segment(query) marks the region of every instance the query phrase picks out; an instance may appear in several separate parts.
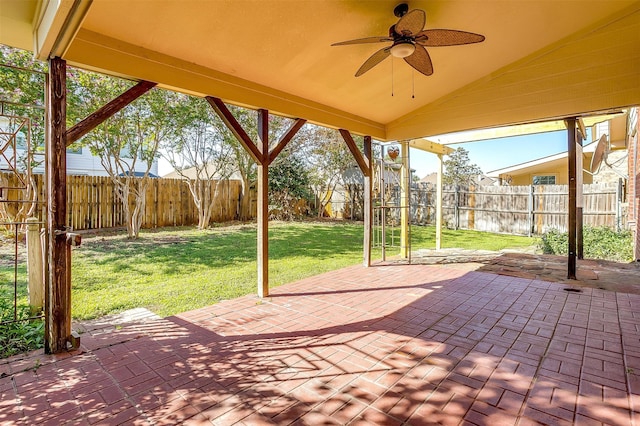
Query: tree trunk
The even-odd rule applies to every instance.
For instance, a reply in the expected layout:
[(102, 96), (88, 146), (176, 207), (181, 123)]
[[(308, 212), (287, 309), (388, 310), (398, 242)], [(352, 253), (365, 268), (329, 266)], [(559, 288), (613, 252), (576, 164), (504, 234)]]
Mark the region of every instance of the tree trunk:
[(250, 184), (248, 179), (243, 174), (242, 179), (242, 185), (240, 197), (239, 215), (239, 219), (243, 221), (251, 219), (251, 207)]

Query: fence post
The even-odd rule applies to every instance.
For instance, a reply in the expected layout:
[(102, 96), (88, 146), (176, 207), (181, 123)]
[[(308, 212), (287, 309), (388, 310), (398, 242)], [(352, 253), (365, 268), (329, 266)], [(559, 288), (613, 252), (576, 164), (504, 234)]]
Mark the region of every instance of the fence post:
[(26, 218), (27, 226), (27, 256), (28, 286), (29, 302), (32, 314), (38, 312), (43, 308), (44, 296), (44, 291), (43, 254), (40, 235), (40, 220), (34, 217)]
[(529, 211), (529, 229), (528, 236), (530, 237), (533, 235), (534, 231), (534, 185), (529, 185), (528, 209)]
[(455, 185), (454, 202), (454, 224), (455, 230), (459, 230), (459, 192), (460, 188), (459, 185)]
[(622, 209), (623, 187), (623, 179), (619, 177), (618, 181), (616, 199), (616, 210), (615, 214), (616, 226), (617, 232), (620, 232), (622, 228)]

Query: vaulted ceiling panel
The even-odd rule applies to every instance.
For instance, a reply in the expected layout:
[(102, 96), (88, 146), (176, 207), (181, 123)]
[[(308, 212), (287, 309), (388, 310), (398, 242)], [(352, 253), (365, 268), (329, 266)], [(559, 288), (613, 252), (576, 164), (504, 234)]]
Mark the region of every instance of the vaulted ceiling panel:
[[(335, 42), (370, 36), (387, 36), (390, 27), (399, 20), (392, 14), (397, 1), (326, 0), (322, 1), (252, 0), (179, 0), (143, 1), (108, 0), (40, 2), (33, 0), (1, 0), (0, 5), (0, 42), (24, 47), (30, 38), (40, 57), (59, 55), (78, 66), (130, 78), (149, 80), (183, 92), (221, 97), (224, 101), (298, 117), (332, 127), (339, 127), (384, 140), (415, 138), (466, 129), (532, 121), (639, 103), (640, 0), (544, 1), (409, 0), (408, 8), (426, 11), (426, 29), (449, 28), (485, 35), (485, 42), (470, 45), (428, 48), (435, 73), (428, 77), (413, 71), (402, 59), (387, 59), (357, 79), (353, 74), (368, 57), (387, 44), (331, 46)], [(36, 45), (33, 34), (47, 35), (47, 39)], [(10, 35), (4, 29), (9, 19), (14, 22)]]

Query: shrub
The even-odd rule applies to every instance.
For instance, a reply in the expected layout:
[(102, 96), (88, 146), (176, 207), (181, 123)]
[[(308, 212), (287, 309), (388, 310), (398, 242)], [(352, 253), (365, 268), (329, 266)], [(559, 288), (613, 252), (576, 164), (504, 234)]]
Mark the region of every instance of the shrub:
[[(614, 261), (627, 262), (633, 260), (633, 250), (632, 235), (630, 231), (626, 230), (618, 232), (606, 227), (594, 227), (586, 226), (583, 231), (583, 237), (584, 257), (590, 259), (601, 259)], [(542, 251), (546, 254), (551, 254), (564, 255), (568, 254), (568, 233), (560, 231), (556, 229), (551, 229), (543, 234), (539, 244)]]
[(44, 347), (44, 323), (41, 318), (33, 319), (29, 319), (30, 315), (30, 308), (27, 306), (18, 306), (17, 321), (13, 321), (13, 306), (10, 300), (4, 299), (0, 299), (0, 322), (10, 321), (0, 326), (0, 358), (6, 358), (18, 354), (42, 348)]

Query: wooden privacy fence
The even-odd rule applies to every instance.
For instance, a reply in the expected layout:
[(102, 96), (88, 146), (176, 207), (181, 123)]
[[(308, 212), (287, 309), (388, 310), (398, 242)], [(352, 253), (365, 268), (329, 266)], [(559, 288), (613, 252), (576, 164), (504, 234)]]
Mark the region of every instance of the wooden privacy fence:
[[(123, 206), (115, 191), (115, 186), (110, 177), (84, 176), (67, 176), (67, 208), (68, 212), (67, 225), (76, 230), (86, 230), (121, 227), (125, 227)], [(142, 228), (151, 228), (167, 226), (184, 226), (198, 224), (198, 213), (190, 192), (187, 183), (179, 179), (145, 178), (134, 178), (137, 180), (146, 179), (148, 183), (143, 224)], [(239, 199), (242, 189), (242, 182), (235, 180), (210, 181), (216, 194), (211, 218), (212, 222), (223, 222), (236, 219), (239, 214)], [(40, 202), (45, 199), (44, 179), (42, 175), (34, 175)], [(14, 174), (0, 173), (0, 180), (12, 187), (17, 178)], [(2, 194), (7, 200), (18, 199), (17, 189)], [(36, 216), (42, 220), (46, 219), (43, 204), (38, 204)], [(9, 210), (14, 209), (11, 203), (3, 203), (3, 207)], [(249, 194), (252, 200), (256, 199), (254, 194)], [(250, 212), (255, 210), (254, 202)]]
[[(532, 185), (530, 186), (485, 186), (464, 188), (446, 187), (443, 192), (443, 219), (449, 228), (471, 229), (490, 232), (526, 235), (539, 235), (553, 228), (563, 231), (567, 231), (568, 201), (568, 185)], [(626, 227), (626, 205), (624, 201), (624, 192), (621, 183), (583, 185), (583, 224), (593, 226), (603, 226), (618, 229)], [(435, 223), (435, 187), (420, 187), (412, 188), (412, 217), (415, 222), (423, 224)]]

